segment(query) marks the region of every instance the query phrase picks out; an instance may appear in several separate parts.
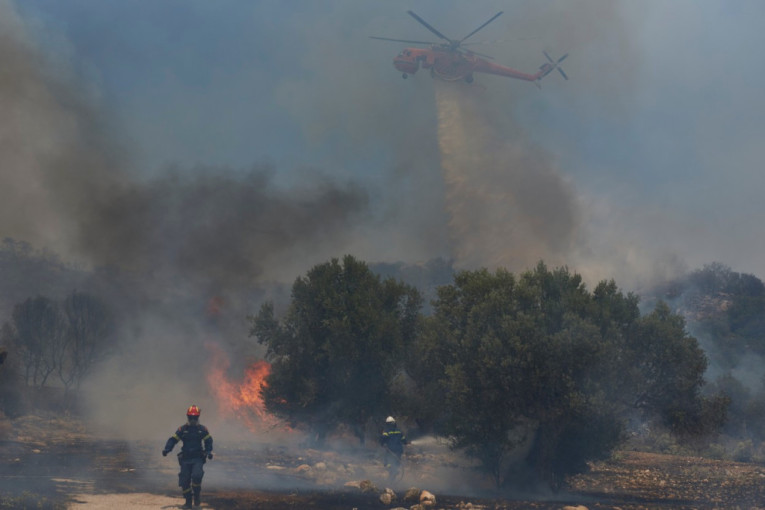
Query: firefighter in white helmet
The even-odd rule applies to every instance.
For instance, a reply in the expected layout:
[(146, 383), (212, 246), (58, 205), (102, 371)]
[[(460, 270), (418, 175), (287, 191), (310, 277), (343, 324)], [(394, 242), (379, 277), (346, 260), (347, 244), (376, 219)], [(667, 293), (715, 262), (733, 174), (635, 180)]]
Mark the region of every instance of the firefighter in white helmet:
[(385, 421), (385, 427), (379, 439), (380, 443), (385, 449), (385, 458), (384, 462), (389, 470), (389, 479), (394, 480), (398, 475), (401, 468), (401, 459), (404, 447), (408, 442), (403, 432), (398, 428), (395, 420), (392, 416), (388, 416)]

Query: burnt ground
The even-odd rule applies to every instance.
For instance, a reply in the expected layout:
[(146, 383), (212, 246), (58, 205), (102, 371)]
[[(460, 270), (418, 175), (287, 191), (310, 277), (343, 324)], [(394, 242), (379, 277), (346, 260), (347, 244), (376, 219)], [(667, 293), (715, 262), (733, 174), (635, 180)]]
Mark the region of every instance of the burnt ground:
[[(556, 494), (514, 497), (510, 495), (474, 496), (437, 492), (437, 508), (465, 508), (466, 503), (489, 509), (522, 509), (559, 510), (566, 506), (583, 506), (589, 509), (633, 510), (644, 509), (754, 509), (765, 508), (765, 466), (753, 464), (637, 452), (618, 452), (614, 460), (594, 464), (590, 472), (570, 478), (566, 489)], [(385, 507), (372, 496), (346, 491), (295, 491), (290, 494), (239, 490), (235, 491), (216, 491), (209, 500), (214, 507), (239, 509), (250, 508), (265, 508), (283, 510), (300, 508), (343, 509), (380, 509)], [(389, 506), (411, 506), (400, 501)]]
[[(569, 479), (566, 488), (557, 494), (526, 494), (492, 493), (485, 479), (480, 478), (473, 467), (459, 463), (447, 450), (410, 447), (405, 479), (391, 484), (399, 498), (390, 505), (382, 505), (377, 491), (363, 492), (351, 482), (369, 480), (380, 489), (388, 486), (378, 452), (372, 448), (341, 452), (313, 450), (295, 447), (240, 443), (228, 448), (219, 439), (215, 459), (207, 464), (204, 488), (204, 508), (293, 510), (298, 509), (359, 510), (410, 507), (412, 503), (402, 501), (405, 490), (412, 486), (430, 490), (437, 498), (436, 508), (457, 509), (471, 503), (474, 508), (501, 509), (553, 509), (581, 505), (589, 509), (739, 509), (765, 508), (765, 465), (625, 451), (617, 453), (612, 460), (594, 464), (589, 472)], [(176, 482), (177, 464), (171, 456), (162, 459), (156, 442), (121, 441), (96, 438), (55, 420), (29, 419), (30, 423), (22, 424), (22, 433), (4, 434), (6, 440), (0, 440), (0, 508), (26, 508), (34, 505), (43, 508), (88, 507), (78, 503), (84, 494), (112, 496), (145, 493), (180, 499)], [(174, 508), (174, 503), (161, 508)]]

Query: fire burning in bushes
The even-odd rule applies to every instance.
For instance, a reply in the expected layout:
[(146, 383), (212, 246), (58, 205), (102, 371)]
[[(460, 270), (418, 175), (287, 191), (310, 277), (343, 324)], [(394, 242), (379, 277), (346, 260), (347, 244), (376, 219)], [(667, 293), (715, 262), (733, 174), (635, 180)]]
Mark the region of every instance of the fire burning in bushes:
[(269, 363), (264, 360), (258, 360), (247, 367), (241, 380), (235, 381), (230, 379), (228, 373), (230, 362), (227, 355), (217, 344), (207, 342), (206, 347), (210, 353), (210, 363), (206, 372), (206, 378), (212, 394), (216, 400), (220, 416), (226, 418), (234, 418), (243, 423), (251, 430), (255, 431), (262, 430), (264, 426), (269, 427), (277, 425), (279, 420), (267, 412), (261, 391), (266, 385), (266, 378), (270, 373), (271, 367)]

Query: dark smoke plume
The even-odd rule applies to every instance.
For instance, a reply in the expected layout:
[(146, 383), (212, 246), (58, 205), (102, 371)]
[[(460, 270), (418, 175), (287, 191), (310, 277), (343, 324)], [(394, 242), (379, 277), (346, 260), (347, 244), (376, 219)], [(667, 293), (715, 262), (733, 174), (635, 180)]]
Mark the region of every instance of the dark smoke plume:
[(126, 151), (114, 141), (109, 123), (98, 115), (78, 84), (53, 72), (54, 68), (31, 45), (24, 27), (9, 4), (0, 4), (0, 108), (4, 121), (0, 137), (0, 168), (3, 185), (0, 191), (0, 236), (15, 238), (55, 250), (72, 259), (96, 266), (113, 265), (164, 279), (177, 278), (209, 286), (252, 285), (270, 269), (290, 277), (323, 256), (336, 255), (328, 245), (349, 229), (353, 216), (366, 208), (366, 193), (353, 184), (336, 184), (316, 173), (303, 184), (288, 190), (278, 189), (272, 182), (274, 170), (260, 165), (248, 171), (234, 171), (224, 168), (170, 169), (151, 179), (140, 180), (130, 175)]
[(337, 240), (338, 233), (348, 227), (354, 214), (363, 210), (366, 202), (365, 192), (351, 185), (341, 187), (327, 181), (311, 182), (299, 189), (279, 190), (271, 183), (271, 170), (261, 167), (245, 173), (207, 169), (196, 172), (175, 171), (151, 181), (117, 186), (96, 202), (91, 202), (77, 223), (81, 225), (80, 248), (89, 252), (97, 261), (147, 272), (169, 275), (231, 287), (242, 283), (254, 285), (268, 268), (274, 269), (281, 263), (289, 263), (295, 249), (304, 253), (310, 248), (319, 252), (330, 241)]

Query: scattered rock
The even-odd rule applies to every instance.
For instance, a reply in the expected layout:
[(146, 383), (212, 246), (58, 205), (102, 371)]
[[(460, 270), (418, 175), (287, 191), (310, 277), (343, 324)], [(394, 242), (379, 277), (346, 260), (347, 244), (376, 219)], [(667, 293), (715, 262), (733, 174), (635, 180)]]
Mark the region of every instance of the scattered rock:
[(331, 472), (324, 472), (316, 479), (317, 483), (324, 485), (337, 485), (338, 481), (337, 473)]
[(474, 504), (470, 502), (466, 503), (461, 501), (456, 507), (460, 510), (484, 510), (487, 506), (483, 505)]
[(322, 462), (319, 462), (314, 465), (314, 469), (315, 469), (318, 471), (324, 471), (328, 468), (327, 467), (326, 463)]
[(424, 489), (420, 494), (419, 501), (422, 506), (426, 508), (431, 508), (435, 506), (436, 502), (435, 495)]
[(390, 493), (384, 492), (384, 493), (380, 495), (379, 499), (381, 503), (385, 505), (389, 505), (392, 503), (393, 499)]
[(308, 474), (311, 472), (312, 468), (307, 464), (302, 464), (295, 468), (296, 473), (303, 474)]
[(585, 506), (581, 505), (576, 505), (578, 506), (565, 506), (560, 510), (587, 510), (589, 509)]
[(374, 492), (378, 492), (378, 488), (374, 485), (374, 483), (369, 480), (362, 480), (360, 483), (359, 488), (365, 493)]
[(404, 498), (404, 501), (409, 502), (415, 503), (419, 503), (419, 499), (421, 491), (420, 489), (413, 487), (406, 491)]

